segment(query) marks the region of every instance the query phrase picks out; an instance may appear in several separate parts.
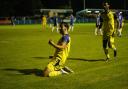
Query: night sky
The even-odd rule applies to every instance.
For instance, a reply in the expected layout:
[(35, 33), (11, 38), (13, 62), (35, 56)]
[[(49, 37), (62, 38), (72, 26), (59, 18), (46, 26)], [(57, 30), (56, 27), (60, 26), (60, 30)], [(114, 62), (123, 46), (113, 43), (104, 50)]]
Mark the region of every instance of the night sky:
[[(110, 3), (111, 7), (111, 8), (116, 9), (124, 9), (126, 4), (127, 7), (128, 5), (128, 0), (106, 0), (106, 1)], [(46, 2), (46, 6), (49, 8), (57, 8), (61, 5), (65, 5), (70, 3), (67, 2), (70, 0), (46, 0), (48, 1), (41, 0), (45, 2)], [(87, 8), (101, 8), (102, 3), (104, 0), (85, 0), (86, 9)], [(83, 0), (71, 0), (71, 3), (72, 7), (76, 7), (76, 9), (83, 9)], [(123, 4), (126, 3), (125, 5)]]
[[(84, 9), (83, 5), (84, 7), (84, 0), (0, 0), (0, 16), (11, 16), (16, 15), (20, 16), (21, 14), (21, 16), (28, 15), (32, 15), (36, 14), (34, 12), (35, 9), (42, 9), (40, 8), (45, 9), (69, 9), (69, 8), (74, 10), (74, 13), (78, 11), (79, 11)], [(107, 0), (110, 4), (110, 8), (115, 9), (127, 9), (128, 11), (128, 0)], [(85, 8), (100, 8), (98, 9), (102, 8), (102, 2), (105, 0), (85, 0)]]
[[(47, 1), (42, 0), (42, 2), (44, 2), (47, 8), (62, 8), (59, 6), (67, 5), (71, 5), (71, 7), (74, 11), (75, 12), (80, 11), (78, 10), (83, 10), (84, 6), (84, 2), (83, 4), (84, 0), (70, 0), (72, 2), (70, 3), (69, 4), (69, 0), (46, 0)], [(128, 0), (106, 0), (106, 1), (110, 3), (110, 8), (113, 9), (128, 9)], [(102, 4), (105, 0), (85, 0), (85, 8), (97, 8), (101, 9), (102, 8)]]

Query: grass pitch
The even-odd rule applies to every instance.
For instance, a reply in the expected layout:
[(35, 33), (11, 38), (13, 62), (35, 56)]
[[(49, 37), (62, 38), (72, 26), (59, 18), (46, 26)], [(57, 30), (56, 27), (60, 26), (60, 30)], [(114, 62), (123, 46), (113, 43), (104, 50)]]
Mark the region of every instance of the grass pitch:
[(73, 69), (75, 73), (73, 74), (54, 77), (49, 78), (40, 76), (41, 73), (44, 68), (50, 60), (49, 58), (48, 60), (49, 55), (52, 55), (54, 51), (53, 52), (54, 49), (48, 45), (48, 41), (51, 37), (56, 43), (60, 35), (54, 31), (53, 34), (48, 26), (46, 31), (42, 31), (41, 29), (41, 25), (18, 25), (14, 27), (12, 26), (0, 26), (0, 89), (128, 89), (128, 34), (127, 27), (128, 29), (128, 24), (125, 24), (123, 31), (123, 35), (121, 38), (117, 37), (115, 38), (115, 42), (118, 52), (117, 57), (117, 61), (114, 60), (113, 55), (113, 51), (109, 50), (111, 58), (111, 61), (108, 62), (104, 61), (105, 57), (105, 55), (102, 48), (102, 37), (100, 36), (95, 36), (94, 34), (95, 24), (89, 23), (85, 24), (75, 24), (75, 28), (73, 32), (70, 32), (70, 34), (72, 41), (71, 49), (69, 57), (66, 63), (67, 66)]

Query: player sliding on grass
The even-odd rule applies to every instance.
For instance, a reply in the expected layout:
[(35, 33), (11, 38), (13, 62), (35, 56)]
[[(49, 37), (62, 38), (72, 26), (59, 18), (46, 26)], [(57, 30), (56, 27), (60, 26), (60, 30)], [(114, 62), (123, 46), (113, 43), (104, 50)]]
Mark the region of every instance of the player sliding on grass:
[(114, 17), (113, 13), (109, 10), (109, 4), (107, 2), (103, 3), (103, 5), (104, 11), (101, 15), (103, 19), (103, 28), (102, 26), (103, 34), (103, 46), (105, 54), (106, 54), (107, 60), (110, 58), (108, 51), (108, 47), (113, 49), (114, 51), (114, 57), (116, 57), (117, 53), (116, 46), (115, 48), (114, 41), (114, 32), (115, 34), (114, 25)]
[(68, 32), (69, 27), (67, 23), (62, 22), (60, 25), (60, 27), (59, 31), (62, 36), (59, 40), (57, 44), (56, 44), (51, 40), (49, 40), (49, 44), (55, 48), (56, 49), (53, 57), (49, 63), (48, 64), (43, 73), (45, 77), (46, 76), (50, 76), (49, 77), (53, 76), (57, 76), (63, 74), (68, 74), (73, 72), (72, 70), (65, 66), (65, 63), (67, 59), (70, 49), (70, 46), (71, 40), (69, 35)]

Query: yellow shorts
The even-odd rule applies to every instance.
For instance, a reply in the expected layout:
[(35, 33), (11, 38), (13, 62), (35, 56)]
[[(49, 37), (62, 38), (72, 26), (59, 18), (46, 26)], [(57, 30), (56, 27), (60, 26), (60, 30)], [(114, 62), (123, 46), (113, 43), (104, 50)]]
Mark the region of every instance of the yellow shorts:
[(56, 59), (55, 60), (53, 59), (52, 58), (51, 62), (48, 63), (47, 68), (51, 71), (55, 71), (59, 70), (63, 68), (60, 64), (60, 60)]
[(46, 26), (46, 23), (42, 23), (43, 26)]

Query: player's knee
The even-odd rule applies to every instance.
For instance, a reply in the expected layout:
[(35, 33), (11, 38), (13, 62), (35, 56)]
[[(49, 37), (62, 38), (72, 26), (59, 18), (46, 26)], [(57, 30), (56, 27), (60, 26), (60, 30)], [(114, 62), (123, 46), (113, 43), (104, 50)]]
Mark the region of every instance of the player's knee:
[(107, 49), (107, 48), (106, 44), (103, 44), (103, 49)]
[(108, 46), (110, 47), (108, 48), (115, 49), (115, 45), (113, 44), (109, 44)]
[(109, 46), (107, 47), (112, 48), (112, 45), (110, 44), (107, 45)]
[(43, 71), (43, 75), (44, 77), (48, 77), (50, 72), (48, 68), (45, 68)]

